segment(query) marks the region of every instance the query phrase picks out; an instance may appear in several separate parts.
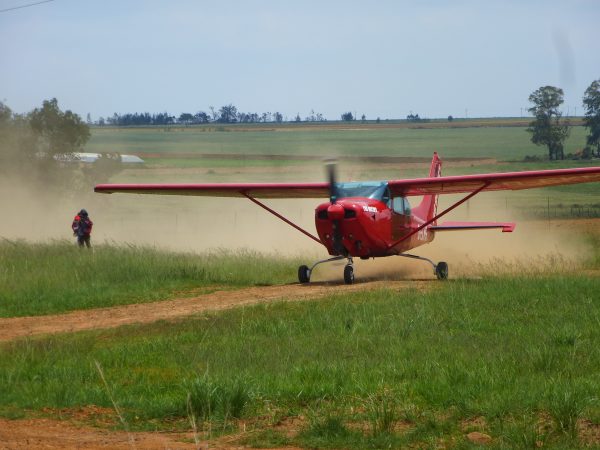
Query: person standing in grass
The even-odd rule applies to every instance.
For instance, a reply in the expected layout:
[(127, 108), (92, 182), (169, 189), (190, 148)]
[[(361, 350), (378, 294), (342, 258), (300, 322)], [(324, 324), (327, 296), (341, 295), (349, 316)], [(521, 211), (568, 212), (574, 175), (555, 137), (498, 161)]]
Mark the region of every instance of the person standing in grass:
[(72, 229), (74, 236), (76, 236), (79, 247), (83, 247), (85, 243), (87, 248), (91, 248), (91, 234), (93, 223), (90, 219), (88, 214), (85, 209), (81, 209), (79, 213), (75, 217), (72, 223)]

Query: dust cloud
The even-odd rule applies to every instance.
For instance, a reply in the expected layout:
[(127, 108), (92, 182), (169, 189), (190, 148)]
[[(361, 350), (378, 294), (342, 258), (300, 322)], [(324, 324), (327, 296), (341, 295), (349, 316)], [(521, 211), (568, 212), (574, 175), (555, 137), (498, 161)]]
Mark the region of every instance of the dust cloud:
[[(513, 193), (486, 193), (470, 200), (439, 220), (439, 224), (450, 220), (479, 221), (516, 222), (515, 232), (505, 234), (499, 230), (454, 231), (437, 232), (432, 243), (413, 249), (409, 253), (429, 258), (435, 263), (443, 260), (449, 264), (450, 277), (475, 277), (492, 272), (509, 272), (514, 273), (571, 270), (579, 266), (589, 253), (582, 236), (570, 227), (558, 226), (558, 222), (543, 220), (526, 220), (506, 204), (505, 197)], [(431, 278), (434, 270), (429, 263), (397, 257), (392, 257), (369, 261), (370, 268), (357, 266), (356, 270), (368, 276), (388, 277), (390, 279), (415, 278)], [(440, 196), (438, 211), (442, 210), (461, 198), (454, 196)], [(419, 200), (411, 199), (413, 204), (417, 204)]]
[[(241, 249), (253, 250), (274, 255), (303, 257), (307, 264), (328, 257), (323, 247), (245, 199), (114, 194), (94, 194), (90, 185), (89, 192), (57, 194), (50, 190), (36, 189), (18, 177), (4, 177), (0, 182), (0, 238), (45, 241), (56, 239), (73, 239), (70, 227), (73, 216), (82, 208), (87, 208), (94, 223), (93, 244), (104, 243), (146, 245), (173, 250), (198, 253), (216, 249), (236, 250)], [(437, 233), (433, 243), (414, 249), (412, 253), (437, 261), (446, 261), (450, 267), (450, 276), (477, 276), (492, 266), (510, 270), (556, 264), (575, 264), (586, 256), (586, 249), (580, 237), (573, 233), (553, 226), (552, 222), (519, 220), (498, 195), (482, 193), (441, 220), (517, 221), (517, 228), (512, 234), (498, 231), (462, 231)], [(397, 257), (355, 262), (356, 278), (399, 279), (416, 278), (432, 279), (433, 271), (428, 263)], [(323, 178), (323, 168), (319, 165), (303, 165), (296, 168), (263, 168), (252, 173), (242, 168), (220, 172), (218, 181), (280, 181), (319, 180)], [(268, 205), (311, 233), (316, 234), (314, 223), (314, 208), (325, 199), (265, 200)], [(151, 170), (123, 171), (117, 182), (139, 182), (142, 175), (145, 182), (201, 182), (214, 181), (204, 168), (187, 174), (184, 180), (175, 169), (155, 173)], [(342, 278), (343, 262), (320, 266), (314, 273), (313, 280), (338, 280)], [(440, 197), (440, 208), (450, 206), (453, 196)], [(356, 179), (357, 168), (351, 167), (340, 174)], [(414, 198), (410, 201), (414, 206), (420, 199)]]

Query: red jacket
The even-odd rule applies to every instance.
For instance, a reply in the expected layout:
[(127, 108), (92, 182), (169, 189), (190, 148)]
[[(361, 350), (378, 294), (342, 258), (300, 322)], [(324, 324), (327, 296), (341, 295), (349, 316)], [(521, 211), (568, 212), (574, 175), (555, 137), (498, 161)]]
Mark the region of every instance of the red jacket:
[(74, 233), (78, 236), (90, 236), (92, 231), (93, 223), (88, 217), (81, 217), (78, 215), (76, 215), (73, 221), (72, 225), (72, 229)]

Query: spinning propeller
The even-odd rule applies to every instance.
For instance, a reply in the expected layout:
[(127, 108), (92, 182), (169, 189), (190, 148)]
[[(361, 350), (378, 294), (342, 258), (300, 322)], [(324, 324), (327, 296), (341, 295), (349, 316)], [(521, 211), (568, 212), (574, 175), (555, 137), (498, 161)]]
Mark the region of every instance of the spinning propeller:
[(335, 204), (337, 200), (337, 196), (336, 173), (336, 164), (335, 160), (331, 159), (325, 161), (329, 185), (330, 201), (333, 204)]
[(327, 214), (332, 223), (333, 248), (338, 254), (343, 255), (348, 254), (342, 243), (342, 235), (340, 225), (340, 220), (344, 218), (345, 211), (342, 205), (337, 204), (338, 196), (338, 189), (336, 179), (336, 165), (335, 160), (327, 160), (325, 161), (329, 187), (330, 201), (331, 205), (327, 208)]

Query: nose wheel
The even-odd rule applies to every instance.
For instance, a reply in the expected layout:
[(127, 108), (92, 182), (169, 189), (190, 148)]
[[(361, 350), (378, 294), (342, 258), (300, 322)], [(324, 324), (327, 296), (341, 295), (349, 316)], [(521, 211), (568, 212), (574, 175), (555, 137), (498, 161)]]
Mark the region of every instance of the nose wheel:
[(353, 284), (354, 280), (354, 276), (353, 265), (349, 264), (345, 266), (344, 271), (344, 280), (346, 284)]

